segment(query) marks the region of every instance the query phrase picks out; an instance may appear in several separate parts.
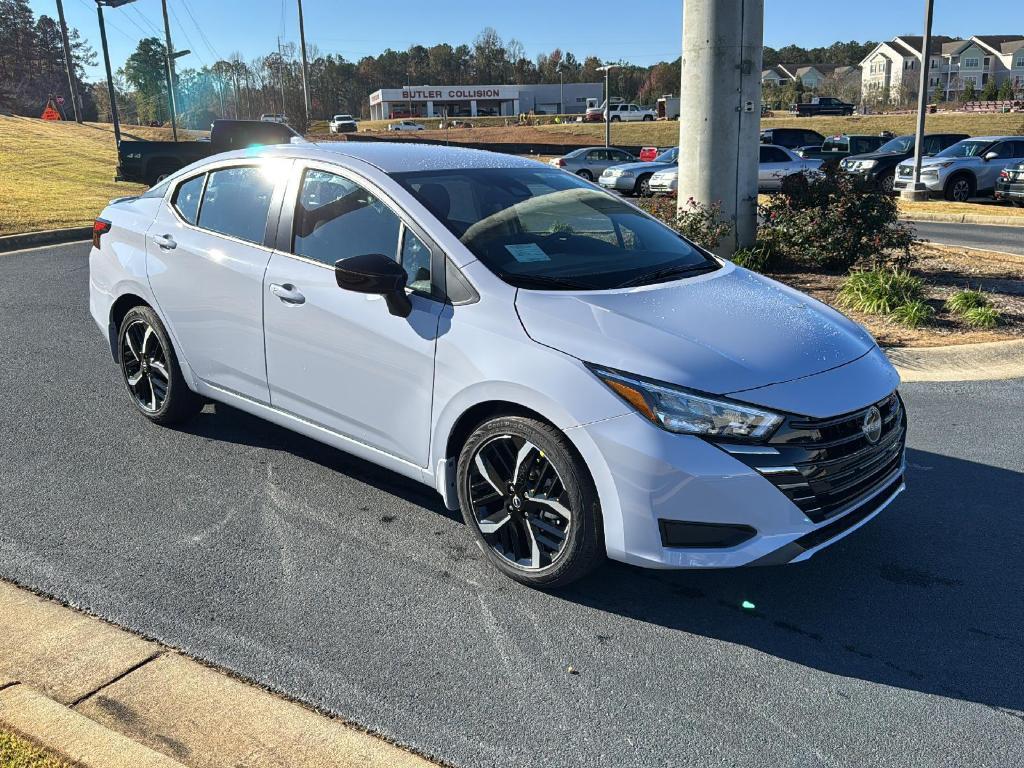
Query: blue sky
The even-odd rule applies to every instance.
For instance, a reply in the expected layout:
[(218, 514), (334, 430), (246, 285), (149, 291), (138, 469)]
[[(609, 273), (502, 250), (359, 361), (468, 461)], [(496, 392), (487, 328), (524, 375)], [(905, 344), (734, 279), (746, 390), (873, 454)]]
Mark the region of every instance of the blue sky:
[[(559, 46), (581, 57), (591, 54), (610, 60), (624, 59), (643, 65), (678, 57), (681, 25), (681, 3), (676, 0), (573, 0), (565, 3), (548, 0), (516, 0), (509, 2), (394, 0), (371, 2), (349, 0), (303, 0), (307, 43), (354, 60), (387, 48), (406, 49), (410, 44), (469, 43), (484, 26), (493, 26), (503, 38), (519, 38), (530, 57)], [(175, 48), (190, 48), (194, 53), (179, 64), (201, 66), (237, 50), (247, 59), (273, 49), (279, 34), (287, 41), (298, 41), (296, 0), (169, 0)], [(886, 39), (901, 34), (920, 34), (923, 21), (922, 0), (851, 0), (819, 3), (793, 0), (766, 0), (765, 43), (776, 48), (792, 42), (808, 47), (844, 40)], [(985, 0), (983, 13), (962, 0), (936, 0), (935, 34), (955, 35), (1024, 33), (1024, 0)], [(160, 0), (137, 0), (129, 6), (105, 12), (113, 67), (121, 66), (141, 37), (162, 33)], [(77, 27), (99, 52), (99, 37), (94, 0), (63, 0), (69, 25)], [(35, 12), (56, 16), (55, 0), (29, 0)], [(101, 78), (102, 64), (89, 74)]]

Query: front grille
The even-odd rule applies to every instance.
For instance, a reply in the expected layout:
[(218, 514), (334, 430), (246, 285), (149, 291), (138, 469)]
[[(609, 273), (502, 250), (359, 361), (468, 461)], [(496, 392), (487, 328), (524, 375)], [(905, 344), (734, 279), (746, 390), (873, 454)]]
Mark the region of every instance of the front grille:
[(876, 443), (871, 443), (864, 430), (865, 418), (871, 407), (830, 419), (814, 419), (790, 415), (768, 443), (760, 448), (727, 444), (722, 447), (769, 480), (815, 523), (831, 518), (888, 482), (901, 467), (905, 442), (906, 424), (903, 405), (898, 393), (894, 393), (875, 404), (881, 415), (883, 427)]
[(900, 166), (898, 169), (900, 177), (909, 178), (912, 174), (912, 168), (905, 166)]

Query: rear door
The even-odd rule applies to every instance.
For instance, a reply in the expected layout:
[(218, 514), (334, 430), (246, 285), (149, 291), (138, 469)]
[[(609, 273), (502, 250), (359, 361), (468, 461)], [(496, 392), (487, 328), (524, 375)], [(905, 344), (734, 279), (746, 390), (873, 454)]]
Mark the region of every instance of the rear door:
[(762, 144), (759, 148), (760, 155), (759, 170), (759, 189), (766, 191), (776, 191), (781, 189), (782, 179), (792, 172), (791, 166), (792, 161), (788, 154), (778, 147)]
[(169, 325), (179, 350), (198, 377), (211, 385), (263, 402), (269, 401), (263, 346), (263, 276), (272, 251), (267, 242), (268, 219), (275, 218), (291, 161), (263, 161), (222, 164), (177, 183), (149, 231), (147, 246), (147, 267), (151, 287), (162, 315)]
[[(436, 339), (443, 300), (443, 256), (411, 222), (366, 179), (335, 166), (312, 163), (294, 168), (281, 225), (281, 249), (272, 255), (264, 283), (266, 356), (271, 402), (276, 407), (419, 467), (426, 467), (428, 456)], [(333, 266), (338, 259), (378, 252), (400, 260), (408, 274), (407, 291), (414, 309), (407, 319), (391, 315), (382, 297), (348, 292), (338, 287)]]
[(987, 162), (982, 162), (978, 170), (978, 190), (990, 190), (994, 188), (1000, 172), (1005, 168), (1024, 160), (1024, 139), (1008, 140), (996, 143), (985, 151), (985, 155), (995, 151), (999, 157)]

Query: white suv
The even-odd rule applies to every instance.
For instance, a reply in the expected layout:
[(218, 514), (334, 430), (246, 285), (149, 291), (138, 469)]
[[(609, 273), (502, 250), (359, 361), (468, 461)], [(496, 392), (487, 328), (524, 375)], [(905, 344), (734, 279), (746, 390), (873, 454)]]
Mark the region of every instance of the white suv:
[(606, 118), (610, 113), (610, 122), (623, 121), (652, 121), (656, 119), (656, 114), (654, 110), (649, 108), (640, 107), (635, 104), (620, 103), (611, 105), (606, 112)]
[[(1004, 168), (1024, 160), (1024, 136), (989, 136), (965, 139), (928, 158), (922, 160), (921, 181), (932, 194), (944, 196), (948, 201), (965, 202), (976, 196), (993, 193), (999, 174)], [(894, 189), (898, 191), (913, 183), (913, 160), (909, 159), (897, 167)]]

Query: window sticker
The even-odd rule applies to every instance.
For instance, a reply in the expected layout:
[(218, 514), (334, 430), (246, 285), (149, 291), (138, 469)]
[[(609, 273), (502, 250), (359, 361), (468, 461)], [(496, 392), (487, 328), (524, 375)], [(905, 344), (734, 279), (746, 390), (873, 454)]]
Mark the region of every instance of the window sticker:
[(550, 261), (550, 257), (534, 242), (529, 244), (506, 244), (504, 247), (513, 257), (517, 261), (522, 263), (533, 262)]

